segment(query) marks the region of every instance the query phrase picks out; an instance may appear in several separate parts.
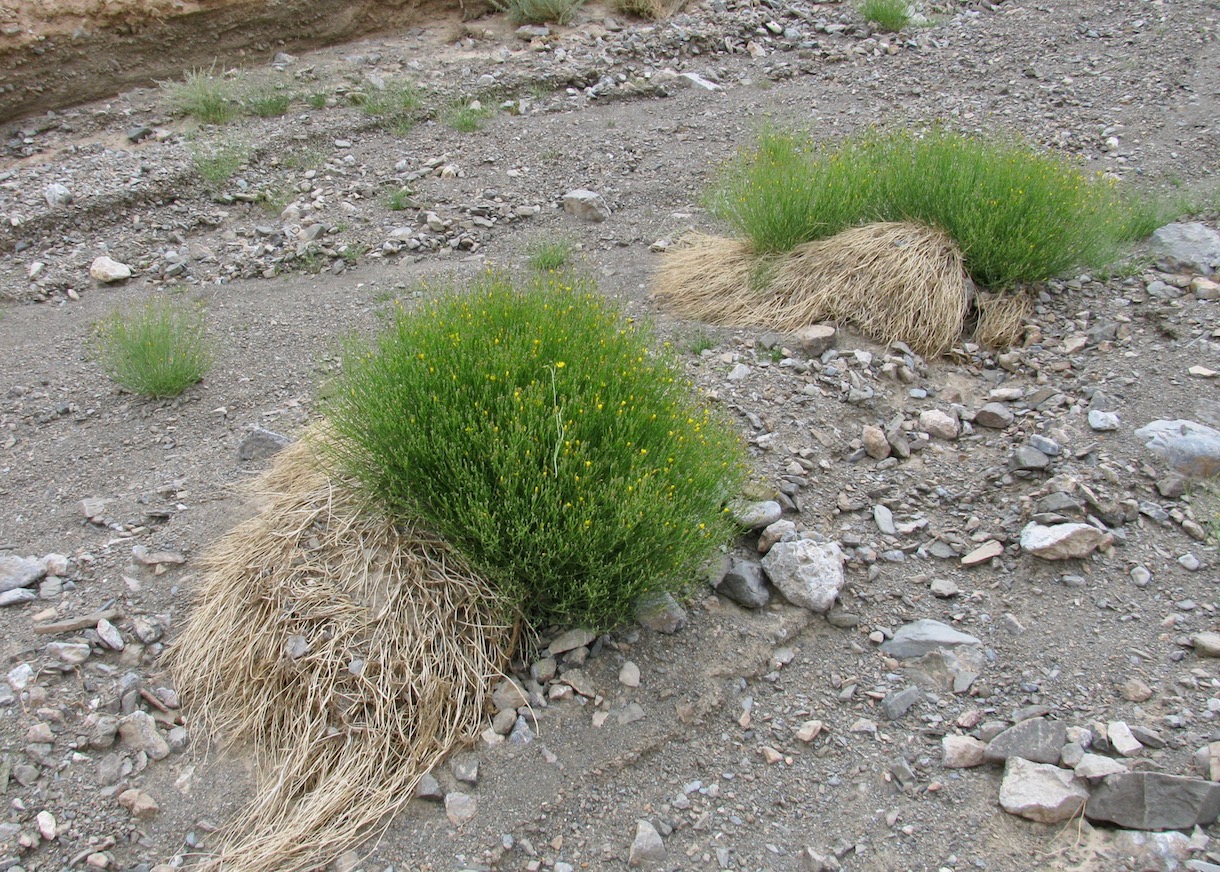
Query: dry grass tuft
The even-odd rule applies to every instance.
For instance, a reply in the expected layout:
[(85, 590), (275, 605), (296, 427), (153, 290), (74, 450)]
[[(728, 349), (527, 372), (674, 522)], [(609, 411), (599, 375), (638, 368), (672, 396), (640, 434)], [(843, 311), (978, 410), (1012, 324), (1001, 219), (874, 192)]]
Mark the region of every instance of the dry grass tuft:
[(345, 486), (328, 478), (316, 459), (316, 433), (283, 451), (255, 484), (264, 504), (259, 514), (231, 531), (210, 553), (205, 582), (172, 658), (176, 680), (192, 714), (227, 744), (250, 743), (258, 757), (263, 776), (256, 797), (228, 830), (222, 851), (198, 868), (267, 872), (316, 868), (371, 836), (411, 797), (417, 781), (459, 743), (474, 735), (483, 716), (485, 691), (507, 663), (512, 644), (511, 629), (495, 620), (500, 611), (491, 590), (432, 536), (370, 515)]
[(764, 326), (778, 330), (792, 330), (824, 321), (846, 322), (880, 343), (903, 341), (920, 354), (934, 356), (944, 353), (959, 339), (969, 300), (960, 251), (944, 233), (921, 225), (906, 223), (879, 223), (849, 229), (834, 236), (798, 246), (786, 255), (754, 255), (747, 242), (698, 236), (666, 255), (656, 281), (658, 300), (680, 316), (721, 324)]
[(973, 335), (975, 341), (985, 348), (1007, 348), (1021, 341), (1024, 330), (1024, 322), (1031, 310), (1030, 298), (1023, 292), (990, 293), (979, 291), (973, 301), (977, 312), (977, 322)]

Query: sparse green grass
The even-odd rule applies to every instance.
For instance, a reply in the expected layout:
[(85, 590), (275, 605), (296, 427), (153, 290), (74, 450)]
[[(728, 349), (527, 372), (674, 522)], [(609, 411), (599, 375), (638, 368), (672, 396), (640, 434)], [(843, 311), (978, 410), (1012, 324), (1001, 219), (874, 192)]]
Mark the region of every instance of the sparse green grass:
[(703, 352), (714, 349), (717, 345), (716, 339), (711, 333), (706, 330), (700, 329), (688, 339), (686, 347), (689, 352), (696, 356), (701, 356)]
[(417, 205), (414, 199), (415, 192), (407, 188), (399, 188), (387, 194), (386, 201), (387, 207), (392, 211), (402, 211)]
[(473, 133), (481, 129), (485, 121), (493, 115), (493, 110), (485, 107), (478, 101), (461, 101), (450, 107), (444, 118), (444, 123), (452, 129), (460, 133)]
[(200, 381), (210, 368), (212, 360), (201, 313), (166, 299), (154, 299), (139, 307), (115, 312), (96, 326), (98, 359), (108, 376), (127, 390), (147, 397), (160, 398), (177, 396), (190, 386)]
[(867, 21), (873, 24), (880, 30), (895, 33), (902, 30), (911, 21), (910, 8), (905, 0), (863, 0), (859, 7), (859, 11)]
[(278, 217), (293, 200), (294, 193), (283, 188), (276, 187), (265, 189), (259, 192), (258, 206), (269, 215)]
[(570, 240), (559, 238), (537, 239), (530, 244), (528, 250), (529, 255), (528, 263), (531, 268), (540, 272), (555, 272), (567, 266), (575, 250), (575, 246)]
[(518, 24), (531, 24), (554, 23), (561, 25), (568, 24), (584, 0), (491, 0), (493, 6), (502, 12), (506, 13), (512, 21)]
[(712, 212), (747, 237), (757, 252), (783, 253), (804, 242), (827, 237), (847, 228), (874, 221), (912, 220), (939, 227), (954, 239), (964, 254), (966, 269), (981, 285), (998, 288), (1045, 279), (1076, 267), (1101, 266), (1114, 260), (1128, 243), (1146, 235), (1174, 214), (1174, 205), (1140, 195), (1109, 178), (1085, 170), (1078, 162), (1013, 139), (980, 139), (936, 129), (926, 134), (869, 132), (835, 143), (818, 144), (792, 133), (770, 132), (723, 170), (708, 199)]
[(669, 351), (597, 293), (588, 281), (539, 274), (518, 284), (504, 274), (488, 272), (468, 288), (442, 287), (415, 310), (401, 310), (374, 343), (354, 342), (344, 359), (340, 384), (326, 410), (337, 438), (331, 453), (340, 468), (389, 516), (421, 520), (494, 583), (517, 613), (536, 628), (558, 623), (606, 629), (632, 616), (639, 596), (680, 589), (694, 580), (696, 570), (733, 532), (723, 503), (738, 493), (745, 467), (740, 439), (685, 383)]
[(327, 103), (329, 96), (326, 92), (312, 92), (305, 97), (305, 101), (307, 105), (314, 109), (320, 110), (326, 108)]
[(213, 70), (200, 70), (189, 71), (183, 81), (162, 83), (161, 87), (166, 91), (172, 111), (184, 114), (206, 124), (223, 125), (237, 115), (239, 108), (236, 84), (217, 75)]
[(249, 114), (261, 117), (277, 117), (286, 114), (293, 100), (293, 95), (287, 91), (267, 90), (256, 92), (247, 97), (243, 104), (245, 109)]
[(366, 90), (352, 94), (350, 98), (365, 114), (377, 118), (383, 128), (397, 135), (405, 135), (415, 124), (415, 115), (423, 108), (423, 101), (419, 88), (412, 82), (403, 80), (395, 82), (387, 83), (385, 89), (377, 89), (370, 87)]
[(219, 145), (211, 145), (199, 144), (191, 151), (195, 168), (208, 190), (216, 192), (222, 189), (250, 157), (251, 149), (246, 145), (228, 143)]
[(356, 264), (360, 258), (371, 249), (368, 245), (358, 243), (345, 245), (339, 253), (341, 258), (350, 266)]

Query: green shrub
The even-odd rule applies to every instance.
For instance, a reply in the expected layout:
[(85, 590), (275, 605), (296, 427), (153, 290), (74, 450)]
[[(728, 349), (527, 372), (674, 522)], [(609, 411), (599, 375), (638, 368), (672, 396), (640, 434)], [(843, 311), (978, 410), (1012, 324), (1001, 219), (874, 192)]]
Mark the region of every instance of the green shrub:
[(446, 114), (444, 120), (447, 126), (459, 133), (473, 133), (481, 129), (483, 124), (494, 113), (489, 109), (484, 107), (477, 101), (468, 102), (464, 101), (453, 105)]
[(176, 112), (190, 116), (203, 123), (220, 125), (227, 122), (237, 115), (238, 108), (236, 87), (233, 83), (215, 75), (213, 71), (195, 70), (188, 73), (182, 82), (162, 83), (162, 88), (166, 90), (171, 107)]
[(293, 100), (293, 95), (287, 92), (270, 90), (257, 92), (247, 97), (244, 104), (246, 109), (250, 114), (260, 117), (276, 117), (285, 115)]
[(494, 7), (507, 14), (512, 21), (518, 24), (539, 24), (551, 22), (561, 25), (567, 25), (583, 3), (583, 0), (491, 0)]
[(202, 379), (211, 366), (211, 355), (205, 332), (201, 313), (166, 299), (153, 299), (140, 307), (115, 312), (97, 326), (98, 358), (107, 375), (129, 391), (153, 398), (174, 397)]
[(387, 194), (386, 201), (387, 207), (392, 211), (401, 211), (418, 206), (414, 197), (414, 192), (410, 189), (406, 188), (399, 188)]
[(858, 9), (865, 19), (883, 31), (892, 32), (897, 32), (903, 29), (910, 21), (910, 10), (905, 0), (864, 0)]
[(215, 192), (223, 188), (228, 182), (249, 159), (252, 151), (246, 146), (232, 143), (220, 145), (199, 145), (192, 150), (192, 156), (195, 169), (208, 190)]
[(382, 90), (373, 88), (352, 94), (350, 98), (364, 113), (378, 119), (382, 127), (400, 135), (407, 132), (414, 125), (414, 114), (422, 108), (423, 102), (418, 88), (413, 82), (405, 81), (389, 82)]
[(690, 392), (667, 348), (653, 349), (652, 333), (625, 317), (585, 282), (549, 274), (516, 284), (504, 274), (488, 272), (466, 290), (450, 286), (412, 312), (399, 309), (390, 327), (373, 343), (349, 347), (328, 414), (336, 435), (330, 450), (339, 467), (391, 516), (421, 519), (497, 585), (523, 617), (539, 628), (555, 621), (607, 628), (629, 617), (640, 595), (680, 588), (732, 530), (723, 502), (736, 494), (744, 468), (741, 443), (726, 424)]
[(962, 250), (967, 271), (983, 286), (1000, 287), (1045, 279), (1077, 266), (1102, 266), (1118, 255), (1124, 245), (1151, 232), (1172, 210), (1066, 158), (1013, 139), (981, 139), (935, 129), (926, 134), (868, 132), (838, 143), (818, 145), (791, 133), (770, 132), (723, 171), (709, 198), (709, 209), (746, 236), (758, 252), (784, 252), (805, 241), (827, 237), (853, 226), (874, 221), (912, 220), (935, 226), (948, 233)]
[(540, 272), (550, 272), (559, 270), (567, 266), (574, 250), (574, 244), (569, 240), (560, 238), (536, 239), (528, 248), (529, 255), (528, 263), (531, 268)]

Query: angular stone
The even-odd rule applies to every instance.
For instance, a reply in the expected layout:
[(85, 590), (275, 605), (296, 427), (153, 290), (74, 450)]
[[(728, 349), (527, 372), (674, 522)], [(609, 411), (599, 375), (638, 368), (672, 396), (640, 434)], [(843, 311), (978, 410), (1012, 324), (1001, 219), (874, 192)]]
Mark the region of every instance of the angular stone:
[(783, 541), (793, 541), (798, 538), (796, 526), (794, 522), (786, 519), (782, 519), (769, 525), (760, 533), (757, 550), (761, 554), (765, 554), (777, 543)]
[(459, 826), (464, 825), (473, 819), (477, 813), (477, 799), (467, 794), (459, 792), (451, 792), (445, 795), (444, 801), (446, 816), (452, 825)]
[(142, 751), (154, 760), (162, 760), (170, 754), (168, 744), (161, 735), (152, 716), (143, 711), (136, 711), (120, 719), (118, 727), (119, 736), (124, 744), (136, 751)]
[(1100, 779), (1107, 776), (1125, 773), (1129, 771), (1128, 767), (1119, 761), (1103, 755), (1085, 753), (1073, 768), (1078, 776), (1088, 779)]
[(793, 333), (793, 340), (800, 346), (803, 353), (809, 358), (820, 358), (822, 354), (834, 347), (837, 339), (837, 329), (831, 324), (818, 324), (800, 328)]
[(1046, 560), (1084, 559), (1098, 548), (1112, 541), (1112, 536), (1088, 524), (1078, 523), (1057, 524), (1052, 526), (1030, 523), (1021, 531), (1020, 544), (1023, 551)]
[(1015, 757), (1038, 763), (1054, 764), (1059, 761), (1062, 747), (1066, 741), (1066, 726), (1064, 722), (1048, 720), (1044, 717), (1035, 717), (1020, 722), (996, 735), (988, 744), (984, 755), (991, 761), (1000, 761)]
[(586, 628), (576, 628), (563, 633), (552, 641), (548, 647), (551, 656), (555, 657), (581, 647), (589, 647), (596, 639), (596, 633)]
[(1050, 463), (1050, 459), (1045, 453), (1030, 445), (1017, 446), (1010, 458), (1015, 470), (1036, 471), (1046, 469)]
[(425, 773), (418, 782), (414, 791), (414, 797), (418, 799), (437, 802), (442, 802), (444, 798), (444, 792), (437, 779), (430, 773)]
[(242, 440), (238, 448), (238, 459), (243, 462), (268, 459), (293, 442), (290, 438), (281, 434), (259, 427), (254, 427)]
[(1117, 414), (1111, 412), (1098, 410), (1094, 409), (1089, 412), (1087, 417), (1090, 428), (1099, 432), (1109, 432), (1118, 430), (1120, 425), (1120, 420)]
[(892, 448), (884, 430), (879, 427), (871, 425), (865, 425), (862, 429), (861, 438), (866, 454), (876, 460), (883, 460), (890, 456)]
[(999, 796), (1000, 805), (1006, 812), (1045, 824), (1053, 824), (1068, 820), (1078, 813), (1090, 796), (1085, 783), (1071, 772), (1054, 765), (1031, 762), (1020, 757), (1010, 757), (1007, 762)]
[(50, 642), (45, 646), (44, 651), (47, 655), (53, 657), (70, 666), (76, 666), (85, 662), (91, 656), (91, 648), (88, 644), (82, 643)]
[(739, 501), (732, 504), (730, 508), (734, 519), (741, 527), (747, 530), (759, 530), (769, 526), (781, 519), (783, 510), (781, 505), (775, 499), (758, 502), (751, 502)]
[(942, 765), (947, 768), (970, 768), (982, 765), (985, 761), (984, 751), (986, 747), (985, 743), (972, 736), (951, 734), (942, 737)]
[(1128, 725), (1121, 721), (1107, 723), (1107, 736), (1111, 746), (1114, 751), (1124, 757), (1138, 756), (1143, 750), (1143, 745), (1136, 739)]
[(1138, 869), (1142, 872), (1176, 872), (1183, 869), (1199, 872), (1209, 866), (1215, 869), (1220, 869), (1209, 864), (1204, 867), (1195, 866), (1188, 863), (1194, 849), (1188, 836), (1179, 832), (1150, 833), (1133, 830), (1119, 830), (1114, 835), (1113, 846), (1116, 851), (1134, 862), (1123, 868)]
[(624, 687), (633, 688), (640, 687), (641, 673), (638, 665), (631, 661), (626, 661), (620, 669), (618, 680)]
[(937, 409), (931, 409), (920, 412), (919, 421), (919, 428), (933, 437), (949, 441), (957, 439), (960, 434), (960, 423), (956, 417)]
[(528, 695), (515, 680), (506, 678), (499, 683), (493, 691), (492, 698), (493, 705), (497, 711), (515, 711), (520, 707), (528, 704)]
[(755, 609), (764, 607), (770, 602), (771, 594), (764, 577), (762, 567), (758, 562), (747, 560), (734, 556), (729, 570), (715, 587), (717, 592), (746, 607)]
[(963, 645), (955, 648), (940, 647), (928, 652), (907, 666), (907, 671), (911, 679), (925, 689), (939, 692), (966, 693), (983, 670), (985, 659), (979, 647), (972, 645)]
[(1135, 436), (1143, 441), (1148, 449), (1164, 458), (1179, 475), (1191, 478), (1206, 478), (1220, 475), (1220, 432), (1192, 420), (1156, 420), (1135, 431)]
[(636, 833), (629, 850), (628, 863), (629, 867), (639, 867), (663, 862), (666, 857), (666, 850), (661, 837), (651, 822), (644, 820), (638, 820)]
[(821, 614), (828, 613), (845, 581), (843, 567), (844, 557), (837, 543), (820, 544), (809, 540), (798, 540), (793, 542), (782, 542), (775, 545), (761, 561), (762, 567), (773, 584), (790, 603)]
[(963, 645), (981, 645), (980, 640), (967, 634), (962, 633), (943, 623), (929, 619), (922, 619), (902, 626), (897, 630), (892, 638), (881, 645), (882, 652), (899, 659), (908, 659), (920, 657), (938, 648), (951, 648)]
[(117, 798), (119, 804), (130, 812), (133, 817), (139, 820), (149, 820), (159, 812), (159, 807), (155, 800), (146, 792), (136, 789), (128, 789), (119, 794)]
[(1086, 809), (1086, 816), (1091, 820), (1108, 821), (1126, 828), (1145, 830), (1188, 829), (1198, 825), (1207, 826), (1214, 822), (1220, 814), (1220, 784), (1195, 778), (1146, 772), (1132, 772), (1108, 777), (1095, 789)]
[(971, 567), (989, 562), (993, 559), (1002, 555), (1004, 551), (1004, 544), (996, 540), (988, 540), (961, 558), (961, 566), (966, 567)]
[(35, 591), (25, 588), (18, 588), (0, 593), (0, 607), (18, 605), (35, 601), (39, 598), (39, 594)]
[(1220, 633), (1205, 631), (1192, 635), (1191, 640), (1196, 654), (1201, 657), (1210, 658), (1220, 658)]
[(93, 261), (90, 268), (90, 274), (96, 281), (106, 284), (129, 279), (133, 273), (130, 267), (107, 256), (100, 256)]
[(1154, 256), (1166, 260), (1171, 268), (1207, 275), (1212, 272), (1214, 264), (1220, 263), (1220, 233), (1199, 222), (1174, 222), (1157, 229), (1149, 239), (1149, 249)]
[(689, 619), (686, 612), (668, 592), (660, 595), (642, 596), (637, 607), (636, 620), (642, 625), (656, 632), (668, 635), (676, 634), (687, 625)]
[(46, 574), (46, 567), (44, 562), (31, 557), (24, 558), (16, 556), (0, 556), (0, 593), (31, 586), (43, 578)]
[(992, 402), (986, 404), (975, 413), (975, 424), (992, 429), (1005, 429), (1013, 423), (1015, 415), (1006, 403)]
[(459, 782), (471, 785), (477, 785), (479, 780), (479, 766), (480, 760), (477, 754), (468, 753), (457, 756), (450, 761), (450, 767), (455, 779)]
[(884, 714), (891, 720), (895, 720), (901, 717), (922, 698), (923, 692), (917, 687), (912, 686), (895, 693), (888, 694), (881, 702), (880, 706)]
[(583, 220), (595, 223), (600, 223), (610, 217), (611, 212), (603, 197), (599, 194), (585, 189), (576, 189), (565, 194), (563, 198), (563, 207), (565, 212)]

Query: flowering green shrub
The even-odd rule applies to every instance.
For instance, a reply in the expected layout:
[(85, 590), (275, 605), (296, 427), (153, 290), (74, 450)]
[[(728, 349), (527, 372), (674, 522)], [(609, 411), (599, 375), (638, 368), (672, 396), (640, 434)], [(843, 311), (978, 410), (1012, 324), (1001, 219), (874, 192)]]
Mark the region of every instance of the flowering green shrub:
[(978, 283), (991, 288), (1042, 280), (1079, 266), (1103, 266), (1119, 255), (1125, 244), (1147, 235), (1174, 215), (1174, 205), (1143, 197), (1109, 177), (1087, 171), (1079, 162), (1013, 139), (970, 137), (935, 128), (924, 135), (871, 130), (839, 142), (820, 144), (790, 132), (768, 132), (722, 171), (708, 198), (711, 211), (750, 239), (755, 251), (778, 253), (868, 222), (910, 220), (938, 227), (950, 235), (962, 250), (966, 269)]
[(656, 348), (652, 335), (596, 293), (588, 281), (538, 274), (518, 286), (505, 274), (488, 272), (467, 289), (447, 286), (416, 310), (401, 311), (378, 339), (349, 348), (328, 412), (336, 437), (330, 450), (341, 468), (390, 516), (420, 518), (501, 589), (521, 615), (536, 626), (568, 621), (606, 629), (629, 617), (641, 594), (680, 589), (732, 529), (723, 503), (737, 492), (745, 468), (741, 442), (728, 425), (691, 391), (666, 347)]

